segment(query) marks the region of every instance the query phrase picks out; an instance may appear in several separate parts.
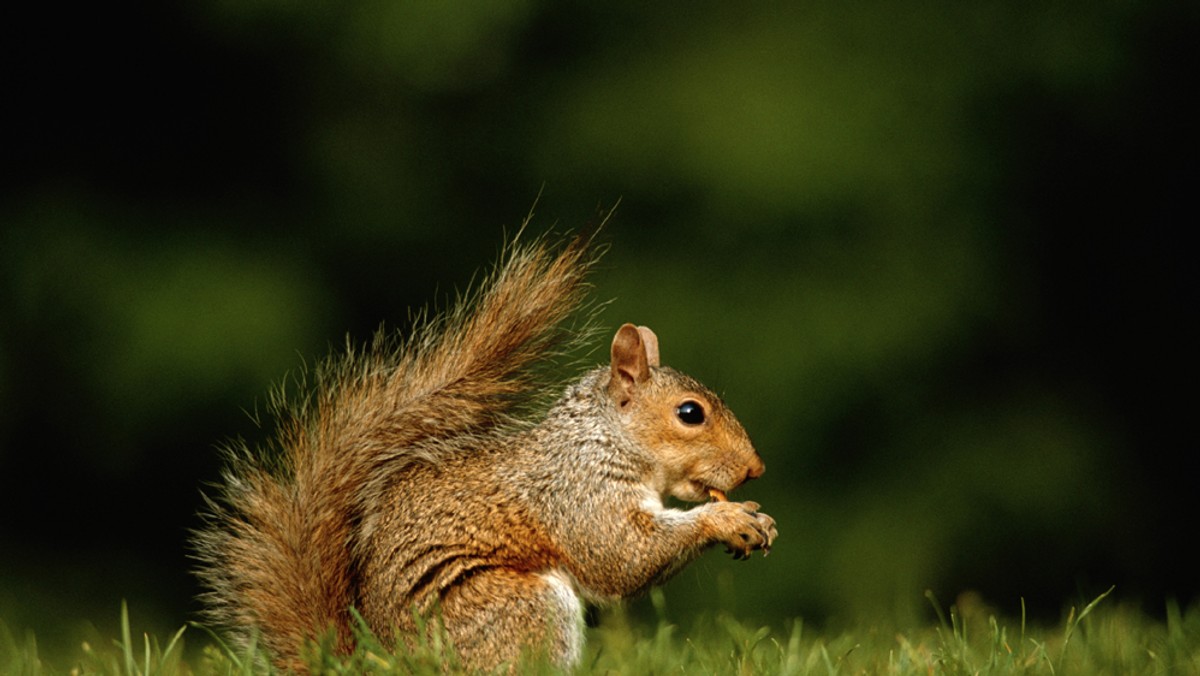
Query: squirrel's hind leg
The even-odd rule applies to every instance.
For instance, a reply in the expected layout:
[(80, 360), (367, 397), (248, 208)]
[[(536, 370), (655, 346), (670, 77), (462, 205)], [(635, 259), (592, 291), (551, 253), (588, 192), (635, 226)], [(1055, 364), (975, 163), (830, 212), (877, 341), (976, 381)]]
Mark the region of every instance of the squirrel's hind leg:
[(560, 571), (526, 572), (503, 568), (496, 568), (478, 572), (445, 592), (441, 601), (441, 612), (445, 627), (465, 667), (491, 669), (504, 662), (512, 665), (525, 654), (532, 656), (545, 655), (557, 666), (568, 668), (578, 663), (582, 655), (584, 627), (583, 605), (567, 576)]

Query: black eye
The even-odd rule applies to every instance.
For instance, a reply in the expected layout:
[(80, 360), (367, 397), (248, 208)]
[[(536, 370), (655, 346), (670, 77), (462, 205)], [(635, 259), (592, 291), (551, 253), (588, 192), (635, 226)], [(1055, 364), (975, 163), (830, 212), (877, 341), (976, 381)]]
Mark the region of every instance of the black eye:
[(696, 401), (688, 400), (679, 405), (676, 409), (676, 416), (684, 423), (690, 425), (697, 425), (702, 424), (705, 420), (705, 412), (703, 406)]

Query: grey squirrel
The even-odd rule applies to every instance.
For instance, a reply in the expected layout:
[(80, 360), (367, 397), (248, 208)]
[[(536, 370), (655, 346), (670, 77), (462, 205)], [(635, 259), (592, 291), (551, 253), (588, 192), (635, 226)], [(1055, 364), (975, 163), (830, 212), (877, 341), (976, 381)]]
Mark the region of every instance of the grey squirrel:
[[(443, 313), (419, 321), (406, 340), (380, 335), (366, 348), (350, 348), (318, 365), (302, 397), (276, 397), (277, 432), (266, 449), (233, 448), (218, 497), (208, 501), (205, 525), (193, 537), (208, 619), (244, 641), (254, 635), (278, 667), (305, 672), (315, 640), (329, 636), (338, 650), (353, 649), (352, 607), (381, 638), (404, 639), (418, 631), (414, 615), (436, 613), (464, 666), (487, 669), (513, 662), (526, 650), (543, 650), (562, 667), (577, 664), (583, 649), (584, 603), (613, 603), (662, 583), (713, 544), (723, 544), (739, 559), (770, 548), (777, 535), (775, 523), (756, 503), (727, 501), (725, 493), (764, 472), (764, 466), (739, 422), (718, 396), (697, 381), (660, 363), (657, 336), (648, 328), (625, 324), (613, 336), (610, 364), (590, 370), (571, 384), (539, 421), (528, 414), (553, 386), (538, 367), (581, 335), (563, 327), (587, 296), (586, 277), (598, 256), (588, 236), (555, 245), (542, 238), (523, 244), (518, 233), (481, 287)], [(664, 496), (701, 504), (685, 510), (663, 506)]]

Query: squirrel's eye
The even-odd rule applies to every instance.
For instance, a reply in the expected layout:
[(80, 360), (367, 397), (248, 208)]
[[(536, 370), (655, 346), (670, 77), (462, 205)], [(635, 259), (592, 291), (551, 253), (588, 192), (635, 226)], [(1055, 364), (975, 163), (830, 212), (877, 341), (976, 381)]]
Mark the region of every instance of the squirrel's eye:
[(684, 423), (690, 425), (697, 425), (702, 424), (705, 420), (705, 412), (703, 406), (696, 401), (688, 400), (679, 405), (676, 409), (676, 416)]

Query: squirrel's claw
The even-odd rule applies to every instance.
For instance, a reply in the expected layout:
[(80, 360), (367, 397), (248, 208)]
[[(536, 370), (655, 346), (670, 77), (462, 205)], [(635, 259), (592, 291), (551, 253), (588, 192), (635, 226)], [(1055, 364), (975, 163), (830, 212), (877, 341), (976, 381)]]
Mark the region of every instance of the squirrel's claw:
[(763, 550), (764, 555), (768, 554), (777, 535), (774, 518), (757, 511), (759, 507), (758, 503), (748, 501), (743, 503), (719, 502), (710, 503), (705, 509), (706, 513), (720, 514), (719, 521), (723, 521), (725, 525), (715, 527), (718, 532), (725, 531), (719, 538), (724, 542), (726, 551), (736, 560), (748, 560), (755, 550)]
[(768, 515), (756, 511), (755, 515), (761, 527), (764, 534), (764, 541), (762, 547), (764, 557), (768, 555), (778, 534), (774, 519)]
[(751, 555), (751, 549), (738, 549), (731, 547), (727, 547), (726, 552), (732, 555), (733, 560), (748, 560)]

